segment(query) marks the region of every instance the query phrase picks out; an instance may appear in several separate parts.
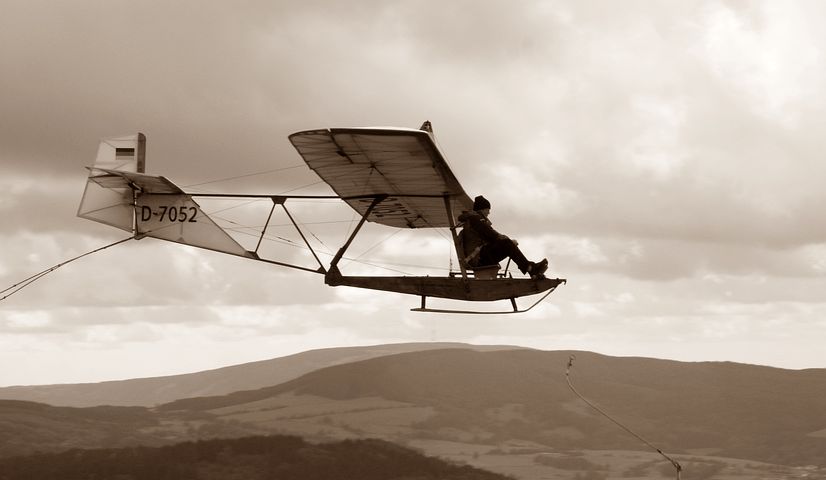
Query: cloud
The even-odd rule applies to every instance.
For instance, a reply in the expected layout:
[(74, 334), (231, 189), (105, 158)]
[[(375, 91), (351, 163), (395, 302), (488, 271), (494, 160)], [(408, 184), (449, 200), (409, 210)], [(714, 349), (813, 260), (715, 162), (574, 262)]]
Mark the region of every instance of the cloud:
[(742, 276), (762, 275), (772, 277), (814, 280), (823, 277), (821, 245), (779, 249), (769, 245), (744, 245), (733, 242), (725, 242), (660, 239), (635, 239), (549, 235), (529, 243), (523, 242), (526, 251), (545, 252), (552, 260), (552, 269), (563, 272), (596, 273), (610, 273), (637, 279), (654, 281), (671, 280), (682, 278), (698, 278), (708, 274)]
[(782, 7), (764, 2), (745, 15), (725, 5), (714, 5), (707, 8), (704, 17), (707, 28), (704, 40), (705, 53), (714, 73), (727, 79), (743, 95), (747, 97), (757, 113), (790, 125), (797, 122), (795, 111), (791, 106), (798, 106), (815, 95), (823, 79), (823, 72), (819, 65), (822, 54), (817, 43), (822, 41), (812, 20), (811, 4), (804, 7), (799, 2)]
[[(826, 232), (819, 206), (825, 203), (822, 123), (825, 36), (817, 23), (821, 6), (809, 3), (631, 2), (607, 9), (605, 2), (349, 2), (310, 1), (294, 4), (253, 1), (236, 4), (146, 2), (138, 9), (124, 1), (53, 4), (7, 1), (0, 22), (0, 111), (0, 214), (0, 279), (5, 285), (120, 238), (121, 232), (74, 217), (99, 138), (142, 131), (148, 135), (148, 170), (198, 192), (329, 193), (286, 140), (287, 134), (312, 127), (383, 125), (417, 127), (425, 118), (433, 121), (439, 144), (468, 193), (491, 199), (495, 228), (517, 239), (530, 258), (548, 255), (553, 273), (570, 282), (519, 321), (494, 315), (478, 320), (409, 313), (418, 298), (324, 286), (321, 276), (147, 239), (122, 245), (61, 268), (0, 305), (0, 342), (13, 337), (33, 351), (70, 353), (57, 339), (115, 360), (117, 343), (137, 357), (152, 349), (173, 356), (175, 342), (196, 338), (179, 365), (199, 365), (194, 352), (205, 347), (227, 362), (242, 358), (232, 349), (272, 353), (307, 346), (434, 338), (603, 349), (607, 353), (668, 355), (678, 345), (684, 358), (755, 358), (749, 345), (770, 345), (770, 331), (786, 328), (801, 338), (818, 338), (825, 265)], [(442, 274), (450, 264), (450, 238), (433, 232), (398, 232), (368, 224), (341, 263), (352, 274)], [(354, 215), (345, 206), (288, 204), (325, 264), (345, 240)], [(312, 268), (316, 263), (282, 213), (277, 211), (260, 252)], [(268, 204), (218, 213), (247, 227), (238, 236), (247, 248), (255, 248)], [(797, 362), (817, 363), (816, 348), (802, 339)], [(35, 357), (49, 365), (47, 352)]]

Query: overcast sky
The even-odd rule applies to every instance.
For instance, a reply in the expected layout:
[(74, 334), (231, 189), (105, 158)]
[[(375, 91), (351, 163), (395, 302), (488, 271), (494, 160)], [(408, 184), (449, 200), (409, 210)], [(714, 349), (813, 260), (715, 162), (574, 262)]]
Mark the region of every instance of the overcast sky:
[[(441, 148), (469, 195), (483, 194), (491, 201), (493, 226), (517, 239), (530, 258), (549, 257), (550, 275), (570, 280), (535, 309), (523, 315), (466, 316), (413, 313), (418, 297), (325, 286), (319, 276), (151, 239), (129, 242), (67, 265), (0, 303), (0, 385), (79, 382), (181, 373), (280, 356), (313, 348), (428, 340), (517, 345), (696, 361), (726, 360), (793, 368), (826, 367), (826, 224), (823, 220), (826, 137), (826, 58), (826, 4), (818, 1), (495, 1), (281, 1), (0, 1), (0, 289), (79, 254), (125, 237), (124, 232), (74, 216), (101, 137), (146, 133), (148, 170), (187, 188), (235, 193), (330, 193), (302, 163), (286, 136), (301, 129), (379, 125), (415, 128), (430, 119)], [(450, 245), (442, 235), (374, 227), (364, 233), (361, 259), (448, 268)], [(329, 204), (304, 208), (319, 226), (340, 241), (324, 241), (334, 251), (345, 237), (353, 214)]]

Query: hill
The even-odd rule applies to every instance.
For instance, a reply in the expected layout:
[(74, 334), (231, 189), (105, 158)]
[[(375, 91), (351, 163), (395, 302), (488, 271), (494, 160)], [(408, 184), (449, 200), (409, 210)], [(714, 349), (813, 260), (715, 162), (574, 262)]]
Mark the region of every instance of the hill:
[(506, 477), (467, 466), (458, 466), (445, 461), (424, 456), (414, 451), (379, 440), (352, 440), (334, 443), (310, 444), (298, 437), (286, 436), (261, 436), (237, 439), (190, 442), (158, 448), (139, 448), (88, 450), (74, 450), (57, 454), (45, 454), (0, 460), (0, 480), (36, 479), (43, 480), (85, 480), (91, 478), (102, 480), (119, 480), (127, 478), (137, 480), (189, 479), (200, 480), (241, 478), (248, 480), (275, 478), (283, 480), (349, 480), (439, 479), (450, 480), (505, 480)]
[[(571, 376), (575, 387), (587, 398), (660, 447), (702, 471), (730, 471), (728, 478), (780, 478), (803, 475), (810, 479), (826, 477), (826, 369), (796, 371), (723, 362), (690, 363), (641, 358), (617, 358), (586, 352), (549, 352), (521, 349), (483, 352), (464, 348), (401, 353), (322, 368), (277, 385), (218, 396), (182, 399), (153, 408), (137, 407), (69, 408), (0, 400), (0, 455), (94, 447), (139, 445), (160, 446), (185, 441), (267, 434), (297, 435), (313, 441), (378, 438), (496, 471), (532, 478), (577, 478), (600, 478), (610, 474), (638, 478), (662, 478), (661, 458), (646, 456), (647, 447), (584, 404), (566, 385), (565, 369), (570, 353), (578, 357)], [(796, 470), (790, 466), (820, 465), (821, 470)]]
[[(305, 434), (312, 422), (327, 422), (327, 431), (337, 421), (350, 424), (353, 429), (394, 439), (438, 435), (441, 439), (483, 442), (523, 439), (546, 445), (565, 445), (570, 448), (637, 449), (641, 444), (587, 407), (567, 387), (564, 372), (570, 352), (547, 352), (528, 350), (483, 352), (449, 349), (393, 355), (321, 369), (277, 386), (223, 396), (181, 400), (159, 407), (159, 411), (199, 411), (273, 428), (305, 423)], [(619, 358), (578, 351), (572, 378), (578, 390), (646, 437), (654, 438), (671, 449), (688, 453), (706, 453), (792, 465), (825, 464), (826, 438), (821, 434), (826, 425), (826, 369), (794, 371), (759, 366), (714, 362), (689, 363), (639, 358)], [(380, 424), (390, 411), (396, 414)]]
[(229, 394), (236, 391), (255, 389), (280, 384), (320, 368), (388, 355), (416, 351), (447, 348), (464, 348), (482, 350), (490, 350), (513, 347), (478, 346), (450, 343), (404, 343), (384, 345), (320, 349), (278, 358), (187, 374), (94, 383), (0, 387), (0, 399), (29, 401), (59, 406), (88, 407), (101, 405), (124, 406), (153, 406), (184, 398)]

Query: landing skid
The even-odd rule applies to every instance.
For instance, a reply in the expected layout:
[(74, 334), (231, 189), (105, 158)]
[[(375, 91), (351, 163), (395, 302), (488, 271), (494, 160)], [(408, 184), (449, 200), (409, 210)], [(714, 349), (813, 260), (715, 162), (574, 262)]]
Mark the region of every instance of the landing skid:
[(426, 296), (422, 296), (421, 303), (421, 307), (417, 308), (412, 308), (410, 311), (430, 313), (441, 313), (464, 314), (488, 314), (493, 315), (506, 314), (523, 313), (531, 310), (532, 309), (546, 298), (555, 290), (556, 286), (554, 286), (547, 291), (543, 296), (527, 308), (520, 310), (517, 305), (515, 297), (509, 299), (513, 308), (512, 310), (494, 311), (459, 310), (445, 309), (431, 309), (426, 307)]

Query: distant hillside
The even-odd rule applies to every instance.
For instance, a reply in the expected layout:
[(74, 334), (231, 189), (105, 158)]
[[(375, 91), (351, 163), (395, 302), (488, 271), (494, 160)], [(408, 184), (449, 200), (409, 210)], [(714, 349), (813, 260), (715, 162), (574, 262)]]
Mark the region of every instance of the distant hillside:
[[(13, 401), (0, 401), (0, 457), (28, 452), (133, 445), (161, 446), (188, 440), (237, 437), (269, 433), (298, 435), (314, 441), (378, 438), (469, 462), (497, 461), (497, 455), (542, 455), (542, 469), (560, 465), (603, 465), (611, 460), (607, 457), (585, 462), (573, 459), (571, 452), (648, 450), (643, 444), (594, 411), (572, 393), (565, 381), (565, 367), (571, 352), (547, 352), (523, 349), (481, 352), (463, 348), (400, 353), (323, 368), (278, 385), (219, 396), (182, 399), (153, 408), (133, 407), (67, 408)], [(713, 362), (691, 363), (639, 358), (620, 358), (575, 351), (577, 359), (571, 375), (577, 390), (618, 419), (671, 454), (717, 458), (701, 461), (714, 463), (723, 457), (791, 466), (826, 465), (826, 369), (796, 371), (741, 364)], [(615, 460), (618, 475), (623, 473), (622, 461)]]
[[(640, 443), (586, 406), (568, 388), (563, 374), (570, 352), (547, 352), (527, 350), (483, 352), (452, 349), (387, 356), (318, 370), (278, 386), (217, 397), (182, 400), (159, 407), (159, 411), (201, 411), (268, 425), (287, 424), (288, 414), (311, 421), (312, 415), (306, 407), (301, 411), (287, 407), (299, 404), (297, 398), (324, 398), (355, 407), (357, 399), (382, 399), (390, 403), (375, 408), (375, 417), (391, 408), (419, 415), (418, 419), (396, 433), (411, 436), (439, 433), (448, 437), (490, 441), (514, 438), (526, 439), (547, 445), (565, 445), (571, 448), (628, 449), (641, 448)], [(571, 378), (580, 392), (644, 435), (671, 449), (686, 452), (700, 452), (786, 464), (826, 464), (826, 440), (821, 432), (826, 426), (826, 369), (794, 371), (758, 366), (715, 362), (689, 363), (639, 358), (618, 358), (579, 352)], [(369, 432), (370, 420), (360, 419), (359, 428)]]
[(507, 477), (466, 466), (458, 466), (442, 460), (427, 457), (408, 449), (379, 440), (353, 440), (334, 443), (310, 444), (297, 437), (285, 436), (270, 436), (186, 443), (158, 448), (144, 448), (85, 450), (74, 450), (58, 454), (45, 454), (0, 460), (0, 480), (85, 480), (93, 478), (100, 480), (155, 480), (166, 479), (217, 480), (238, 479), (251, 480), (276, 478), (280, 480), (373, 480), (437, 480), (505, 480)]
[(479, 350), (511, 349), (516, 347), (477, 346), (447, 343), (406, 343), (374, 346), (333, 348), (314, 350), (284, 357), (249, 363), (196, 373), (95, 383), (5, 387), (0, 389), (0, 399), (31, 401), (62, 406), (85, 407), (102, 405), (125, 406), (153, 406), (184, 398), (228, 394), (236, 391), (254, 389), (280, 384), (320, 368), (382, 356), (407, 352), (447, 348), (465, 348)]

